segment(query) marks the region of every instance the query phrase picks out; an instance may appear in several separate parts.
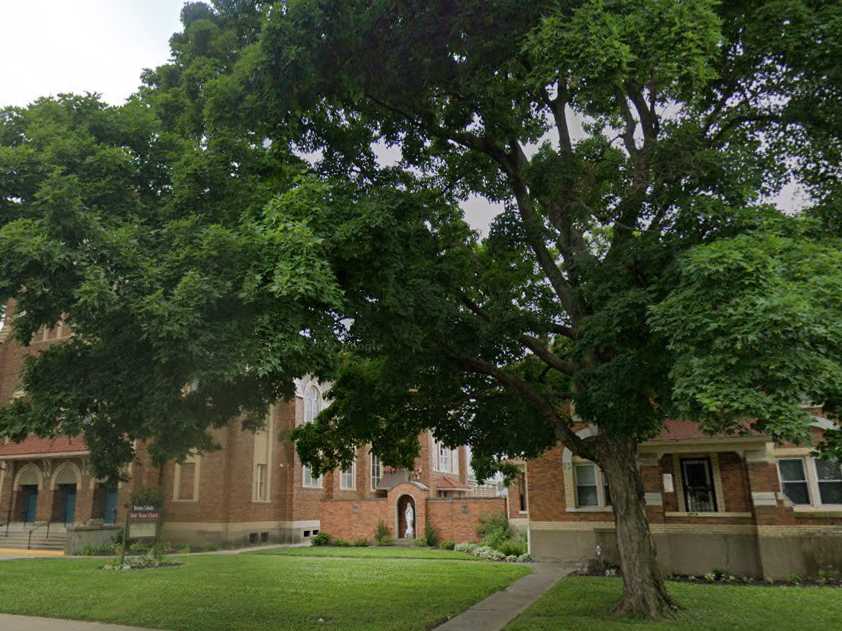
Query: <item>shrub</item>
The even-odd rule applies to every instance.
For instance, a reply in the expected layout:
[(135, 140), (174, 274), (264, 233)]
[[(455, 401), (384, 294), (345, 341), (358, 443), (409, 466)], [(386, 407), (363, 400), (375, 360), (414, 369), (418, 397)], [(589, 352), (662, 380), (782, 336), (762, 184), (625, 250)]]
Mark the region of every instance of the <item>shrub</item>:
[(331, 544), (337, 547), (351, 547), (352, 543), (348, 541), (340, 538), (335, 538)]
[(415, 546), (420, 547), (426, 547), (428, 546), (427, 541), (425, 538), (418, 538), (414, 540), (414, 542)]
[(514, 537), (515, 533), (511, 527), (506, 515), (501, 512), (496, 514), (486, 515), (481, 517), (477, 532), (484, 545), (497, 549), (503, 542)]
[(389, 545), (393, 543), (393, 541), (390, 530), (383, 520), (380, 520), (377, 525), (374, 536), (374, 539), (377, 545)]
[(313, 537), (312, 536), (311, 543), (312, 546), (326, 546), (331, 544), (331, 537), (328, 533), (321, 532)]
[(83, 556), (111, 556), (115, 555), (115, 549), (118, 547), (114, 544), (101, 544), (97, 545), (88, 545), (84, 546), (80, 553)]
[(515, 537), (505, 540), (495, 547), (496, 550), (507, 556), (519, 556), (527, 553), (527, 542), (520, 537)]
[(369, 546), (369, 543), (367, 539), (363, 537), (362, 537), (355, 539), (353, 542), (353, 546), (358, 547), (365, 547)]
[(424, 540), (427, 546), (432, 547), (437, 547), (440, 540), (440, 536), (438, 531), (430, 522), (428, 518), (425, 523), (425, 527)]
[(440, 549), (447, 550), (454, 550), (455, 546), (456, 545), (454, 541), (450, 540), (445, 540), (441, 542), (440, 541), (439, 547)]
[(150, 546), (144, 543), (137, 542), (129, 545), (128, 550), (129, 553), (137, 555), (142, 555), (146, 554), (149, 550)]

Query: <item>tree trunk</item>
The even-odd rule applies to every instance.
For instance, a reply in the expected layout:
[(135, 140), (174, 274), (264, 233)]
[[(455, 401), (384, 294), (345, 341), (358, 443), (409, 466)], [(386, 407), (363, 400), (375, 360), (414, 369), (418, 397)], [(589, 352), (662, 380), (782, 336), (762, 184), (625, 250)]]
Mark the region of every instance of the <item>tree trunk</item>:
[(668, 594), (656, 560), (656, 551), (645, 510), (644, 488), (637, 462), (638, 445), (634, 440), (626, 439), (615, 440), (605, 439), (595, 445), (597, 460), (608, 482), (615, 518), (616, 534), (624, 585), (623, 597), (614, 610), (616, 614), (643, 617), (654, 619), (672, 615), (678, 608)]

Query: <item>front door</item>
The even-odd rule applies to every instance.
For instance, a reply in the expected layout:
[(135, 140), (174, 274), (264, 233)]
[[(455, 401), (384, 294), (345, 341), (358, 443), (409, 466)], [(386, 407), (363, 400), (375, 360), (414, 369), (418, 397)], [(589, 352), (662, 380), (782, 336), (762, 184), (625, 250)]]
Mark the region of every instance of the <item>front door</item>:
[(116, 487), (108, 487), (103, 491), (105, 492), (103, 508), (103, 521), (108, 524), (116, 523), (117, 506), (118, 496)]
[(27, 522), (35, 522), (37, 511), (38, 485), (24, 485), (20, 487), (20, 493), (22, 510), (21, 517), (22, 521)]
[(707, 458), (681, 459), (684, 492), (687, 512), (717, 512), (717, 507), (710, 460)]
[(61, 484), (59, 487), (62, 504), (62, 511), (63, 523), (68, 524), (73, 523), (75, 519), (76, 496), (77, 492), (75, 484)]

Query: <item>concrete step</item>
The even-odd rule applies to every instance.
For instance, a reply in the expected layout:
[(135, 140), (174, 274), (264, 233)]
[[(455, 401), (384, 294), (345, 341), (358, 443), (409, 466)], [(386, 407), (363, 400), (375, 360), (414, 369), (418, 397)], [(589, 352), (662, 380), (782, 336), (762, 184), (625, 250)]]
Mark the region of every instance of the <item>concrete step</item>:
[(33, 534), (31, 542), (27, 534), (21, 533), (11, 533), (7, 536), (0, 535), (0, 547), (5, 548), (25, 549), (30, 546), (33, 549), (50, 549), (59, 550), (64, 549), (67, 538), (66, 534), (45, 536), (39, 536)]

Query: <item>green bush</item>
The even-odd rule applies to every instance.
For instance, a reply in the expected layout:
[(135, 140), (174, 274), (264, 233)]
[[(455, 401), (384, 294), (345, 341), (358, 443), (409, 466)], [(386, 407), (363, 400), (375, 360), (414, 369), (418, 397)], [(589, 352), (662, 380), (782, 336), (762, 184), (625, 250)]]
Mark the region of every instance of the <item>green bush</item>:
[(333, 546), (340, 547), (350, 547), (352, 546), (351, 542), (348, 541), (340, 538), (335, 538), (332, 543)]
[(355, 539), (353, 542), (353, 546), (356, 547), (365, 547), (369, 546), (369, 543), (367, 539), (363, 537), (362, 537)]
[(477, 532), (483, 544), (489, 547), (496, 549), (506, 541), (516, 536), (510, 524), (506, 515), (502, 513), (492, 514), (481, 517)]
[(117, 545), (113, 544), (100, 544), (98, 545), (88, 545), (84, 546), (80, 553), (83, 556), (112, 556), (116, 554)]
[(524, 537), (516, 536), (501, 542), (498, 546), (493, 548), (507, 556), (520, 556), (527, 553), (528, 549), (527, 543)]
[(429, 547), (425, 538), (418, 538), (414, 540), (414, 545), (418, 547)]
[(426, 520), (425, 527), (424, 540), (427, 546), (432, 547), (437, 547), (440, 540), (440, 536), (438, 530), (431, 524), (429, 520)]
[(455, 546), (456, 545), (454, 541), (450, 540), (445, 540), (441, 542), (440, 541), (439, 547), (440, 549), (445, 550), (454, 550)]
[(129, 545), (128, 550), (129, 553), (137, 555), (144, 555), (149, 552), (150, 546), (144, 543), (137, 542)]
[(390, 545), (394, 542), (390, 530), (383, 520), (380, 520), (377, 525), (374, 535), (374, 539), (377, 545)]
[(311, 546), (326, 546), (331, 544), (332, 539), (330, 535), (321, 531), (320, 533), (311, 538)]

